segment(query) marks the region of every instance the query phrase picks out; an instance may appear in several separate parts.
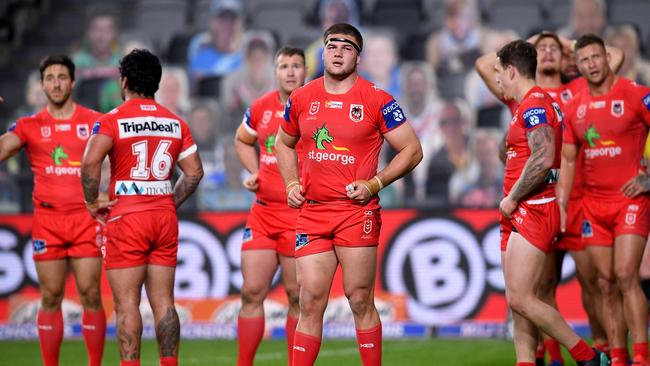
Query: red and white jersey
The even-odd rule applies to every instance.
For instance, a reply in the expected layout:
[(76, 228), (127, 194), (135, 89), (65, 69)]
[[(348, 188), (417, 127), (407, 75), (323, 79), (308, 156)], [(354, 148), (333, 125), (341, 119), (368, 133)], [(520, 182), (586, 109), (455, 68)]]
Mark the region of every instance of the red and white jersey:
[(20, 118), (8, 130), (17, 135), (25, 147), (34, 177), (33, 205), (36, 211), (47, 209), (63, 212), (81, 211), (85, 210), (82, 187), (80, 179), (81, 173), (80, 167), (86, 143), (90, 135), (93, 122), (101, 115), (97, 112), (77, 104), (71, 119), (63, 120), (54, 119), (45, 108), (33, 116)]
[(555, 184), (559, 178), (562, 138), (562, 113), (558, 104), (546, 93), (540, 87), (536, 86), (529, 90), (515, 110), (507, 133), (506, 144), (506, 159), (504, 182), (504, 195), (508, 196), (512, 187), (522, 174), (525, 165), (530, 157), (531, 153), (528, 143), (527, 133), (543, 126), (548, 126), (553, 130), (555, 143), (555, 159), (546, 179), (522, 200), (532, 203), (541, 203), (552, 200), (555, 196)]
[(268, 93), (254, 102), (247, 110), (242, 123), (246, 130), (252, 135), (257, 137), (260, 151), (259, 158), (259, 167), (258, 176), (259, 188), (256, 194), (256, 198), (266, 203), (277, 203), (286, 205), (286, 195), (284, 183), (277, 165), (277, 160), (274, 151), (276, 134), (280, 125), (284, 120), (284, 105), (280, 101), (280, 94), (278, 90)]
[(116, 216), (127, 213), (158, 209), (175, 209), (171, 176), (175, 163), (197, 151), (188, 126), (185, 122), (152, 99), (130, 99), (110, 112), (100, 117), (93, 127), (92, 133), (106, 135), (112, 139), (113, 147), (109, 154), (111, 173), (109, 192), (111, 200), (118, 197), (118, 203), (112, 208), (111, 215)]
[[(351, 89), (344, 94), (329, 94), (324, 87), (324, 79), (321, 77), (294, 91), (287, 102), (285, 109), (285, 121), (281, 127), (287, 134), (300, 137), (301, 148), (298, 152), (302, 167), (301, 181), (304, 188), (306, 199), (319, 202), (336, 203), (351, 203), (346, 193), (346, 185), (360, 179), (370, 180), (376, 174), (379, 154), (384, 138), (384, 134), (406, 122), (406, 118), (402, 110), (393, 97), (359, 76)], [(378, 207), (378, 198), (374, 197), (368, 205)]]
[(639, 85), (625, 78), (618, 78), (608, 93), (602, 96), (591, 96), (588, 89), (578, 94), (567, 110), (567, 119), (563, 142), (577, 145), (584, 155), (584, 168), (585, 192), (591, 197), (611, 199), (624, 198), (620, 188), (630, 179), (637, 175), (639, 171), (645, 171), (645, 166), (642, 161), (645, 142), (650, 124), (650, 89)]

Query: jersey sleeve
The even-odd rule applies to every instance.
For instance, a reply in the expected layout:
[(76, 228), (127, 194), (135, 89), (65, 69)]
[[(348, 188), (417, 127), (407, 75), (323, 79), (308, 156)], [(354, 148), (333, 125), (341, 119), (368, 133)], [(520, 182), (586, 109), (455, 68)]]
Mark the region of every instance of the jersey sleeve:
[(92, 135), (101, 134), (105, 135), (109, 137), (113, 140), (115, 140), (115, 123), (111, 119), (104, 117), (100, 117), (94, 122), (92, 130)]
[(522, 122), (523, 121), (526, 132), (534, 130), (543, 126), (548, 126), (552, 121), (553, 116), (550, 110), (548, 110), (553, 108), (549, 105), (550, 108), (546, 108), (541, 98), (535, 100), (526, 102), (519, 107), (519, 111)]
[(254, 110), (253, 111), (253, 106), (247, 108), (245, 112), (242, 120), (242, 124), (248, 133), (249, 133), (253, 136), (257, 136), (257, 119), (255, 115), (253, 114)]
[(7, 132), (11, 132), (14, 133), (24, 144), (27, 140), (27, 138), (25, 129), (25, 125), (26, 121), (22, 118), (20, 118), (14, 122), (8, 127)]
[(196, 152), (197, 151), (197, 147), (194, 141), (190, 131), (189, 127), (185, 121), (181, 121), (181, 125), (182, 141), (181, 151), (178, 157), (178, 161), (182, 160), (188, 156)]
[(644, 122), (646, 126), (650, 127), (650, 88), (643, 86), (638, 86), (638, 93), (641, 99), (642, 105), (640, 109), (640, 119)]
[(577, 141), (573, 127), (573, 122), (575, 118), (575, 104), (572, 100), (565, 108), (564, 120), (563, 139), (563, 144), (570, 144), (577, 145)]
[(287, 101), (285, 105), (285, 112), (284, 116), (285, 122), (281, 126), (282, 130), (283, 130), (288, 134), (295, 137), (300, 135), (299, 122), (299, 107), (297, 98), (292, 97), (290, 96)]
[(379, 122), (379, 130), (381, 134), (384, 134), (406, 122), (406, 115), (395, 99), (389, 94), (383, 91), (378, 91), (380, 94), (378, 98), (379, 106), (376, 120)]

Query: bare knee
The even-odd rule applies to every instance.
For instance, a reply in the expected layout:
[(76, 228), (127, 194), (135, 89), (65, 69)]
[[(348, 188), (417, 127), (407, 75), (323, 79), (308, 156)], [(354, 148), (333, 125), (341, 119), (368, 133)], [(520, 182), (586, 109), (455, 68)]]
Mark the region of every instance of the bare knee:
[(262, 304), (267, 294), (267, 290), (266, 286), (252, 285), (245, 282), (241, 290), (241, 297), (243, 305), (254, 304)]
[(355, 317), (363, 316), (373, 311), (374, 311), (374, 301), (371, 290), (368, 288), (358, 288), (353, 290), (346, 294), (352, 312)]
[(53, 311), (57, 311), (61, 308), (61, 304), (64, 296), (64, 289), (58, 290), (49, 289), (45, 288), (41, 288), (41, 306), (42, 310), (49, 312)]
[(294, 286), (286, 286), (285, 284), (285, 292), (286, 292), (290, 308), (291, 307), (298, 307), (299, 305), (299, 298), (300, 292), (299, 287), (297, 284)]
[(94, 311), (100, 309), (102, 305), (101, 300), (101, 296), (99, 286), (95, 284), (96, 285), (79, 288), (78, 287), (78, 291), (81, 303), (84, 309), (88, 309)]
[(632, 287), (638, 284), (638, 280), (636, 272), (632, 268), (628, 267), (623, 267), (625, 268), (620, 268), (616, 270), (616, 283), (621, 291), (621, 292), (625, 293), (632, 289)]
[(612, 275), (610, 276), (599, 274), (597, 281), (598, 287), (603, 296), (608, 297), (613, 295), (616, 288), (616, 282)]
[(301, 317), (315, 317), (322, 316), (324, 312), (327, 305), (328, 297), (328, 293), (322, 293), (318, 292), (310, 291), (304, 288), (302, 288), (300, 292), (300, 299), (299, 304)]

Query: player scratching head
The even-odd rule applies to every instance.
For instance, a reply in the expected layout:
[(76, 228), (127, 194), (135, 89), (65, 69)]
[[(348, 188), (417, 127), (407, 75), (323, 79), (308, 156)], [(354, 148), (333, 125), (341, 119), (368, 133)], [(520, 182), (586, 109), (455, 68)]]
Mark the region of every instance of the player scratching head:
[(49, 104), (57, 108), (61, 108), (68, 103), (73, 103), (70, 97), (75, 84), (75, 66), (71, 59), (67, 56), (61, 55), (55, 56), (48, 56), (41, 61), (39, 66), (42, 88), (48, 100)]
[(495, 72), (496, 83), (501, 92), (505, 100), (515, 100), (519, 103), (528, 91), (535, 85), (535, 79), (537, 64), (537, 53), (533, 45), (523, 40), (517, 40), (509, 43), (497, 52), (497, 60), (494, 66)]
[(161, 64), (157, 56), (145, 49), (135, 49), (120, 60), (119, 68), (120, 74), (121, 97), (125, 101), (129, 99), (136, 98), (154, 99), (154, 95), (158, 89), (162, 74), (162, 69)]
[(358, 29), (349, 24), (343, 23), (331, 25), (324, 33), (324, 46), (323, 59), (326, 76), (336, 80), (344, 80), (356, 73), (356, 68), (360, 61), (360, 54), (363, 48), (363, 39)]
[(275, 74), (279, 90), (282, 96), (283, 101), (297, 88), (303, 85), (305, 80), (307, 70), (305, 60), (304, 52), (302, 49), (289, 46), (283, 46), (277, 51), (275, 59)]
[(577, 40), (575, 45), (576, 61), (577, 66), (580, 72), (587, 80), (590, 85), (598, 87), (602, 85), (607, 79), (614, 80), (614, 74), (609, 65), (609, 55), (606, 50), (603, 40), (599, 37), (592, 34), (582, 36)]
[(537, 71), (542, 75), (550, 77), (558, 75), (561, 71), (563, 48), (560, 40), (556, 34), (551, 32), (542, 32), (537, 39), (534, 44), (537, 54), (537, 65), (538, 63)]

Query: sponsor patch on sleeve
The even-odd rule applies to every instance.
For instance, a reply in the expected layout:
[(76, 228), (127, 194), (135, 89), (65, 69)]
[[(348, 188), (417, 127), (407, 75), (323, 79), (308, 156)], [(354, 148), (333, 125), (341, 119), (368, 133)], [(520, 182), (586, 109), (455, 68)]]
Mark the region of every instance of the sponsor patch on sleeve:
[(249, 106), (244, 113), (243, 121), (248, 127), (252, 128), (250, 121), (250, 117), (251, 111)]
[(387, 129), (391, 129), (400, 125), (407, 120), (402, 109), (394, 99), (384, 105), (382, 109), (382, 113), (384, 120), (385, 125)]
[(649, 93), (643, 97), (642, 101), (648, 111), (650, 111), (650, 93)]
[(292, 103), (291, 98), (288, 98), (286, 103), (285, 105), (285, 109), (284, 118), (286, 122), (290, 122), (290, 111)]
[(542, 124), (547, 124), (548, 122), (546, 111), (544, 108), (539, 107), (535, 107), (526, 110), (523, 114), (523, 118), (525, 122), (526, 128), (530, 129)]
[(16, 128), (18, 123), (14, 122), (8, 127), (8, 131), (11, 132), (13, 132)]
[(98, 134), (100, 129), (101, 123), (98, 121), (94, 123), (92, 130), (92, 135)]

